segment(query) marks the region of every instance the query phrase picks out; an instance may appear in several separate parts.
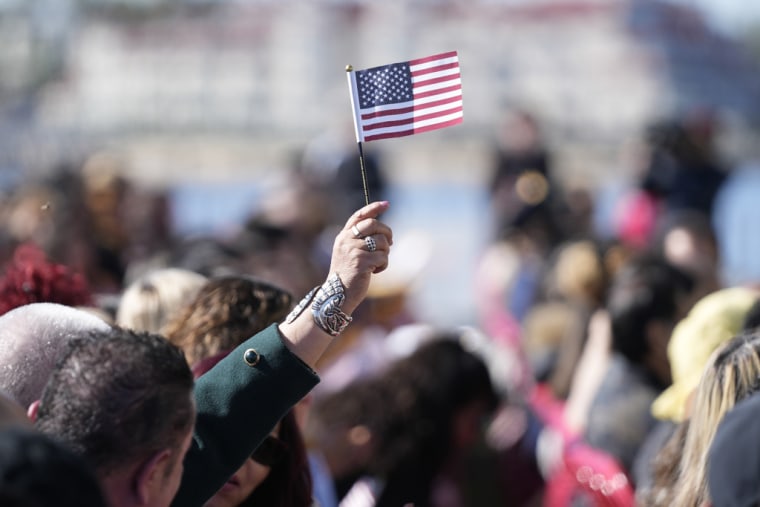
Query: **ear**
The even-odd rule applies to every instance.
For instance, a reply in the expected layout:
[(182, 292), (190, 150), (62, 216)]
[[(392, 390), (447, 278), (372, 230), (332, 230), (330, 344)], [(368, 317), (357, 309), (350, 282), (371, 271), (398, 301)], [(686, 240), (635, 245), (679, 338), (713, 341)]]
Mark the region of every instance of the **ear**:
[(171, 450), (167, 449), (163, 449), (150, 456), (137, 470), (134, 479), (132, 492), (135, 498), (139, 501), (138, 505), (150, 505), (151, 499), (163, 488), (162, 480), (166, 475), (166, 467), (170, 465)]
[(39, 399), (30, 404), (27, 410), (27, 415), (29, 419), (33, 422), (35, 422), (36, 421), (40, 403)]

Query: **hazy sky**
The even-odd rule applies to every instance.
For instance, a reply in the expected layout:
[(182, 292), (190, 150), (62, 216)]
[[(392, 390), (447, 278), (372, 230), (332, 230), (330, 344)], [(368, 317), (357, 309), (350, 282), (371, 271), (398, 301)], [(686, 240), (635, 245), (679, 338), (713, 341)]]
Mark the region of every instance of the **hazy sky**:
[[(670, 0), (676, 2), (699, 7), (709, 16), (715, 26), (730, 32), (744, 28), (751, 23), (760, 23), (760, 0)], [(15, 5), (21, 4), (28, 0), (0, 0), (0, 6)], [(34, 0), (39, 5), (53, 5), (61, 0)], [(153, 0), (116, 0), (121, 2), (152, 3)], [(533, 0), (509, 0), (518, 3), (529, 3)]]
[(756, 23), (760, 22), (760, 1), (756, 0), (677, 0), (678, 2), (699, 7), (713, 20), (717, 26), (723, 29), (731, 31), (744, 28), (751, 23)]

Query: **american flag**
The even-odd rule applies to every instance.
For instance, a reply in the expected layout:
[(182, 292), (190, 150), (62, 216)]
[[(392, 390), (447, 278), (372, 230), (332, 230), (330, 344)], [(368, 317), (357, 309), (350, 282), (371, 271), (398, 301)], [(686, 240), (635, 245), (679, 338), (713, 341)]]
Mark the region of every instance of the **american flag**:
[(461, 80), (457, 51), (453, 51), (424, 58), (361, 70), (348, 72), (349, 85), (354, 113), (356, 134), (358, 142), (405, 136), (437, 129), (461, 123), (463, 118)]

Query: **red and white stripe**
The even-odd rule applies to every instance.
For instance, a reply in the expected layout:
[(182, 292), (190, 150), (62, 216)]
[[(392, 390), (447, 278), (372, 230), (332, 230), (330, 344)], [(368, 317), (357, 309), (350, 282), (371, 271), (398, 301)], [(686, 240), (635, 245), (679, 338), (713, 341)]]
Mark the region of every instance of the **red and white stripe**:
[(409, 62), (413, 88), (413, 100), (401, 103), (375, 106), (357, 111), (357, 138), (359, 142), (412, 135), (461, 123), (463, 116), (461, 78), (457, 52), (453, 51), (424, 58), (413, 60)]

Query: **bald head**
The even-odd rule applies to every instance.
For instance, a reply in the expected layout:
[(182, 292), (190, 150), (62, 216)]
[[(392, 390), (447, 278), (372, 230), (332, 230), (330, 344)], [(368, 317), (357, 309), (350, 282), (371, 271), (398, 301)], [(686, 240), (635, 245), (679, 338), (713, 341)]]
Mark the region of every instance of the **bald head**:
[(27, 407), (40, 397), (54, 365), (66, 349), (68, 342), (73, 338), (87, 334), (92, 331), (109, 329), (109, 325), (91, 313), (62, 305), (50, 303), (35, 303), (20, 307), (0, 316), (0, 389), (22, 406)]

